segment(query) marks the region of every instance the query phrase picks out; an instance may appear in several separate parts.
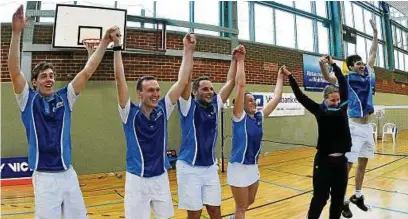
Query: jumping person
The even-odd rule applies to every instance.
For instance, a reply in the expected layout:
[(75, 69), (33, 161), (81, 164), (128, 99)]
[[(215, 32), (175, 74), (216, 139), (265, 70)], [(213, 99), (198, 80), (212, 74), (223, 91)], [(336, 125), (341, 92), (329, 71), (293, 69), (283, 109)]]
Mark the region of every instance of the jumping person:
[(120, 37), (114, 37), (114, 71), (117, 88), (120, 116), (123, 123), (127, 146), (126, 159), (127, 163), (126, 172), (125, 195), (124, 206), (125, 204), (125, 218), (131, 218), (150, 219), (151, 208), (156, 218), (160, 219), (173, 217), (174, 213), (167, 170), (170, 166), (166, 153), (168, 140), (168, 121), (176, 103), (186, 87), (193, 68), (193, 54), (196, 43), (196, 39), (194, 34), (188, 34), (183, 38), (184, 50), (182, 62), (179, 72), (177, 81), (170, 89), (164, 98), (160, 99), (160, 87), (155, 77), (151, 76), (144, 76), (139, 79), (136, 84), (137, 94), (140, 100), (140, 104), (136, 105), (131, 103), (128, 93), (121, 54)]
[[(189, 219), (199, 219), (204, 205), (205, 205), (211, 219), (221, 219), (221, 213), (220, 207), (221, 203), (221, 187), (216, 162), (215, 149), (218, 133), (218, 121), (222, 105), (225, 103), (235, 86), (236, 62), (235, 54), (238, 51), (235, 48), (227, 77), (227, 81), (218, 94), (215, 93), (212, 83), (208, 77), (200, 77), (195, 80), (191, 88), (191, 82), (184, 90), (183, 95), (179, 98), (178, 105), (181, 127), (181, 145), (178, 158), (176, 165), (179, 201), (178, 208), (187, 210)], [(194, 99), (191, 94), (191, 89), (194, 97)]]
[(314, 159), (313, 180), (313, 197), (311, 201), (308, 216), (309, 219), (318, 219), (330, 195), (331, 195), (330, 215), (329, 219), (340, 219), (343, 206), (343, 201), (346, 190), (348, 180), (347, 161), (345, 153), (350, 151), (351, 145), (351, 139), (348, 120), (347, 111), (348, 94), (346, 81), (340, 69), (334, 62), (331, 57), (324, 57), (319, 60), (321, 68), (326, 68), (325, 63), (327, 62), (332, 65), (339, 84), (339, 88), (333, 85), (328, 85), (323, 92), (324, 99), (323, 103), (318, 104), (302, 93), (295, 79), (289, 71), (285, 68), (283, 70), (284, 74), (288, 76), (291, 87), (298, 101), (310, 112), (316, 117), (318, 128), (318, 133), (317, 152)]
[(262, 110), (258, 111), (254, 97), (251, 93), (245, 92), (246, 79), (244, 66), (245, 50), (242, 45), (236, 54), (237, 70), (235, 81), (237, 87), (237, 91), (233, 111), (233, 121), (232, 150), (227, 171), (227, 182), (231, 188), (235, 202), (235, 219), (243, 219), (248, 208), (254, 201), (258, 189), (259, 173), (258, 165), (257, 165), (261, 148), (261, 142), (263, 134), (263, 125), (264, 117), (270, 115), (280, 101), (282, 94), (283, 78), (282, 67), (279, 69), (274, 93), (274, 97)]
[(21, 34), (29, 19), (25, 19), (22, 4), (14, 14), (12, 20), (12, 34), (8, 60), (8, 67), (13, 87), (26, 131), (28, 142), (28, 161), (30, 169), (34, 169), (33, 178), (33, 183), (35, 199), (35, 217), (43, 219), (67, 218), (78, 219), (87, 218), (87, 213), (76, 173), (71, 163), (71, 113), (75, 101), (81, 92), (101, 61), (108, 45), (117, 31), (116, 27), (107, 30), (98, 48), (89, 59), (84, 67), (68, 85), (54, 92), (56, 71), (51, 63), (41, 62), (35, 66), (31, 73), (31, 81), (33, 88), (30, 88), (24, 75), (20, 70), (20, 42)]
[[(355, 194), (351, 196), (349, 200), (359, 208), (364, 211), (368, 211), (368, 207), (364, 204), (364, 197), (361, 191), (368, 160), (374, 158), (374, 154), (375, 142), (372, 133), (372, 128), (369, 122), (369, 116), (374, 112), (373, 93), (373, 88), (375, 85), (375, 76), (373, 67), (375, 63), (378, 44), (378, 31), (374, 22), (370, 20), (373, 31), (373, 39), (370, 51), (367, 65), (364, 64), (360, 56), (354, 55), (347, 57), (346, 61), (349, 71), (346, 77), (348, 88), (349, 98), (348, 111), (348, 115), (350, 119), (350, 128), (352, 139), (352, 145), (351, 152), (347, 153), (346, 156), (348, 160), (348, 171), (350, 171), (353, 165), (358, 159), (358, 165), (355, 177)], [(349, 203), (345, 197), (343, 216), (347, 218), (352, 218), (352, 213), (349, 207)], [(322, 72), (325, 79), (333, 84), (337, 83), (337, 79), (326, 70)]]

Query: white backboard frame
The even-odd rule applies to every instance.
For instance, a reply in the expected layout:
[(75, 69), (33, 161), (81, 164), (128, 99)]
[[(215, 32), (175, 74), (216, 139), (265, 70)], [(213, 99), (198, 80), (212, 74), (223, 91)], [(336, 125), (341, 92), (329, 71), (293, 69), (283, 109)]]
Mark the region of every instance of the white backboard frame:
[[(122, 35), (121, 41), (122, 49), (126, 49), (126, 26), (127, 10), (125, 9), (98, 7), (80, 5), (56, 4), (54, 26), (52, 44), (52, 48), (84, 48), (82, 41), (85, 38), (96, 38), (101, 39), (107, 29), (116, 25), (120, 28)], [(111, 43), (108, 48), (112, 47), (113, 43)]]

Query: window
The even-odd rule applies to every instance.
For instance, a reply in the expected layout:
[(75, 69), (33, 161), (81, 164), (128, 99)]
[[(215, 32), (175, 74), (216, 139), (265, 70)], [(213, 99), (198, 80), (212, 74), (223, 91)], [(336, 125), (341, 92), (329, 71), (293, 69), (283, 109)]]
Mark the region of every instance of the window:
[(138, 0), (138, 2), (136, 3), (124, 2), (118, 1), (117, 8), (123, 9), (127, 9), (127, 13), (128, 15), (132, 15), (141, 16), (142, 14), (142, 9), (144, 9), (146, 18), (147, 17), (154, 17), (154, 6), (152, 1), (146, 0)]
[(399, 68), (399, 64), (398, 51), (396, 50), (394, 50), (394, 61), (395, 69), (401, 69)]
[(353, 17), (352, 4), (351, 2), (344, 2), (344, 9), (343, 11), (345, 16), (344, 17), (345, 21), (344, 22), (347, 26), (354, 27), (353, 21)]
[[(74, 1), (66, 1), (62, 2), (52, 1), (41, 1), (40, 9), (43, 10), (56, 10), (56, 3), (63, 4), (74, 4)], [(40, 22), (48, 22), (53, 23), (55, 20), (55, 18), (53, 17), (40, 17)]]
[[(315, 2), (307, 1), (291, 2), (287, 1), (283, 2), (278, 1), (277, 3), (297, 8), (297, 9), (311, 13), (310, 17), (306, 17), (302, 16), (301, 12), (297, 10), (293, 12), (286, 12), (273, 5), (268, 5), (268, 3), (250, 2), (237, 2), (238, 6), (238, 13), (239, 39), (245, 39), (290, 48), (311, 52), (328, 54), (330, 50), (329, 45), (329, 29), (319, 20), (317, 14), (326, 18), (326, 3), (317, 3), (319, 8), (313, 16), (315, 10), (311, 11)], [(254, 22), (254, 26), (250, 25), (250, 22)], [(251, 38), (253, 33), (254, 38)], [(253, 5), (254, 7), (249, 7)]]
[(355, 55), (356, 53), (356, 45), (351, 43), (347, 43), (347, 51), (346, 56)]
[(250, 39), (249, 28), (249, 9), (248, 2), (239, 1), (238, 4), (238, 14), (237, 12), (238, 20), (238, 25), (239, 33), (238, 38), (241, 39), (248, 40)]
[(366, 64), (367, 61), (367, 56), (366, 52), (365, 39), (363, 37), (359, 36), (357, 36), (357, 40), (356, 49), (357, 55), (359, 55)]
[(364, 14), (364, 18), (365, 32), (366, 33), (371, 36), (373, 36), (373, 31), (372, 27), (370, 23), (370, 19), (373, 19), (373, 14), (370, 12), (366, 10), (363, 10)]
[[(177, 7), (174, 7), (175, 2), (169, 1), (157, 1), (156, 4), (156, 17), (161, 18), (173, 19), (176, 20), (189, 21), (189, 2), (179, 2), (177, 3)], [(178, 27), (172, 26), (167, 26), (167, 30), (171, 30), (184, 32), (188, 32), (190, 30), (187, 28)]]
[(380, 16), (376, 15), (375, 15), (376, 25), (378, 33), (378, 39), (382, 40), (382, 26)]
[(273, 44), (274, 42), (273, 18), (273, 9), (270, 7), (265, 6), (257, 4), (256, 3), (254, 7), (255, 15), (255, 41), (265, 43)]
[(384, 64), (384, 48), (382, 44), (379, 44), (378, 46), (378, 50), (377, 57), (376, 59), (378, 64), (376, 65), (383, 68), (385, 67)]
[(293, 7), (293, 1), (274, 1), (277, 3), (285, 5), (291, 7)]
[(305, 18), (301, 16), (296, 16), (297, 31), (298, 49), (312, 52), (314, 51), (313, 28), (313, 24), (311, 19)]
[(294, 23), (294, 15), (290, 13), (281, 11), (279, 10), (275, 10), (276, 24), (276, 43), (277, 45), (291, 48), (295, 48), (295, 42)]
[(408, 71), (408, 55), (406, 54), (404, 54), (404, 59), (405, 67), (405, 71)]
[(321, 54), (329, 54), (329, 39), (328, 28), (324, 27), (322, 23), (319, 22), (318, 25), (318, 41), (319, 51), (317, 51)]
[[(217, 1), (194, 1), (194, 22), (197, 23), (209, 24), (219, 26), (220, 21), (219, 12), (219, 2)], [(218, 32), (205, 30), (195, 29), (194, 32), (209, 35), (213, 35), (218, 36), (221, 34)], [(210, 17), (209, 12), (213, 12), (212, 13)]]
[(326, 17), (325, 18), (327, 17), (326, 6), (326, 2), (324, 1), (315, 1), (316, 7), (316, 14), (322, 17)]
[(407, 70), (405, 68), (404, 58), (404, 54), (402, 52), (398, 52), (399, 65), (399, 69), (403, 71)]
[(311, 1), (296, 1), (295, 3), (295, 7), (300, 10), (305, 11), (311, 13)]
[[(129, 15), (142, 16), (142, 10), (144, 10), (144, 16), (149, 17), (154, 17), (154, 7), (153, 2), (152, 2), (148, 0), (139, 0), (138, 3), (123, 2), (119, 1), (118, 0), (117, 8), (123, 9), (127, 9), (127, 14)], [(127, 27), (141, 27), (141, 23), (137, 22), (127, 21)], [(144, 23), (144, 28), (153, 28), (155, 24), (147, 23), (145, 25)]]
[(21, 4), (23, 4), (24, 10), (25, 12), (26, 8), (26, 1), (22, 2), (12, 1), (14, 2), (4, 3), (0, 3), (2, 11), (1, 16), (1, 22), (11, 22), (14, 13)]
[(360, 6), (353, 4), (353, 10), (355, 29), (359, 30), (363, 32), (364, 28), (364, 24), (363, 13), (362, 8)]
[(100, 1), (90, 0), (88, 1), (77, 1), (77, 5), (83, 5), (92, 6), (103, 7), (107, 7), (114, 8), (115, 4), (113, 1)]

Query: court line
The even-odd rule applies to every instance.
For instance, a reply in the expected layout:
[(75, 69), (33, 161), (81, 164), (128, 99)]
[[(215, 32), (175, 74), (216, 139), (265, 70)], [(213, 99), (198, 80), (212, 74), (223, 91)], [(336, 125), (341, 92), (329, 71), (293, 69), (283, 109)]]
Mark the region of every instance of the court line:
[(370, 206), (377, 209), (381, 209), (383, 210), (395, 212), (399, 213), (406, 214), (408, 215), (408, 212), (406, 211), (396, 209), (392, 209), (383, 207), (375, 206)]
[[(122, 201), (118, 202), (112, 202), (100, 204), (98, 204), (86, 206), (86, 208), (98, 207), (103, 206), (114, 205), (118, 204), (122, 204), (124, 202)], [(30, 214), (34, 214), (34, 211), (29, 211), (31, 212), (23, 212), (11, 213), (1, 214), (1, 216), (10, 216), (19, 215)]]
[[(299, 194), (282, 199), (267, 203), (263, 204), (264, 205), (257, 206), (253, 208), (250, 208), (246, 211), (249, 211), (257, 209), (262, 207), (271, 205), (294, 198), (307, 194), (311, 192), (313, 192), (313, 190), (309, 190)], [(407, 158), (406, 157), (402, 157), (402, 158), (397, 159), (388, 163), (386, 163), (384, 164), (374, 168), (367, 171), (365, 172), (367, 173), (391, 164), (403, 159)], [(234, 214), (235, 213), (230, 213), (232, 214), (224, 215), (223, 216), (223, 217), (228, 216), (230, 216)], [(355, 177), (353, 176), (354, 177), (349, 177), (349, 179)], [(396, 211), (398, 211), (397, 209)]]
[(289, 174), (292, 175), (304, 177), (309, 178), (313, 178), (313, 176), (307, 175), (298, 174), (285, 171), (277, 170), (270, 168), (264, 168), (271, 171), (273, 171), (283, 173)]
[(288, 189), (300, 192), (308, 192), (305, 190), (299, 189), (292, 187), (276, 183), (265, 180), (260, 180), (258, 181), (263, 182), (269, 184), (274, 185), (279, 187)]

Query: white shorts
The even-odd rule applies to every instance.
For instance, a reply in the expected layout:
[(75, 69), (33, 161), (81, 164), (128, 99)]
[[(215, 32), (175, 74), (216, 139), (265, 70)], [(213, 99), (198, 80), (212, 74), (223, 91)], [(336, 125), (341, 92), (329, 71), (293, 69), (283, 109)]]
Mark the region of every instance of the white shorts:
[(124, 201), (125, 211), (125, 218), (130, 219), (151, 219), (151, 208), (156, 218), (169, 218), (174, 216), (173, 202), (172, 201), (169, 182), (167, 171), (161, 175), (153, 177), (142, 177), (126, 172), (125, 193)]
[(374, 153), (375, 145), (374, 138), (372, 132), (372, 126), (369, 124), (361, 124), (350, 121), (349, 120), (350, 134), (351, 132), (352, 144), (351, 151), (345, 154), (347, 158), (349, 163), (355, 163), (359, 157), (362, 157), (370, 159), (374, 158)]
[(259, 172), (258, 165), (247, 165), (239, 163), (230, 163), (228, 164), (227, 173), (227, 184), (228, 184), (235, 187), (247, 187), (255, 183), (259, 180), (260, 176)]
[(184, 161), (178, 160), (176, 164), (178, 191), (179, 201), (178, 208), (193, 211), (197, 211), (202, 209), (204, 205), (217, 206), (221, 206), (221, 188), (220, 181), (218, 173), (218, 167), (214, 165), (207, 167), (198, 166), (194, 166), (190, 165)]
[(77, 175), (74, 169), (71, 166), (68, 170), (61, 172), (44, 172), (34, 171), (32, 180), (35, 198), (35, 219), (50, 219), (61, 218), (62, 215), (64, 219), (83, 219), (88, 218), (86, 209), (79, 183)]

